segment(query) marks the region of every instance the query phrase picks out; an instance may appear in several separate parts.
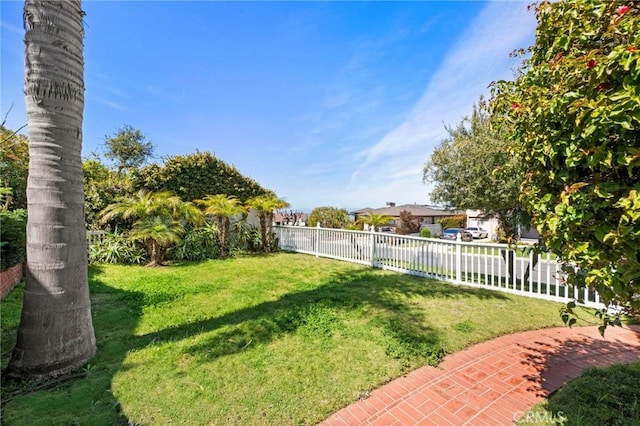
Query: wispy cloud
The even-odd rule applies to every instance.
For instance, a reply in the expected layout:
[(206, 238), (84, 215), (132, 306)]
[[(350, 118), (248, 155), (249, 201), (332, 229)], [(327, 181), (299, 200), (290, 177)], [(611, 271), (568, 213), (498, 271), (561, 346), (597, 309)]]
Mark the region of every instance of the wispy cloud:
[[(8, 60), (10, 56), (24, 60), (24, 46), (21, 42), (25, 32), (23, 28), (8, 22), (5, 20), (1, 20), (0, 24), (2, 35), (3, 60)], [(3, 68), (3, 72), (5, 72), (4, 67)]]
[(146, 94), (150, 96), (175, 103), (180, 103), (185, 99), (185, 95), (183, 90), (176, 88), (169, 90), (166, 88), (159, 85), (152, 84), (148, 84), (145, 88)]
[(94, 101), (113, 109), (120, 110), (126, 110), (125, 105), (130, 101), (131, 97), (112, 77), (102, 72), (93, 72), (90, 70), (86, 73), (87, 99)]
[(94, 101), (98, 102), (111, 108), (119, 110), (123, 110), (126, 108), (120, 104), (116, 102), (106, 99), (90, 95), (87, 95), (87, 98)]
[(376, 143), (357, 154), (353, 160), (361, 163), (351, 175), (349, 190), (369, 191), (375, 188), (379, 192), (404, 198), (415, 198), (413, 191), (420, 191), (426, 195), (426, 189), (421, 183), (421, 169), (428, 155), (446, 134), (444, 124), (456, 124), (471, 111), (471, 107), (481, 94), (486, 94), (489, 82), (502, 78), (509, 78), (513, 60), (508, 57), (508, 53), (531, 42), (535, 29), (535, 16), (526, 10), (526, 3), (502, 2), (492, 2), (487, 5), (452, 48), (446, 59), (430, 81), (421, 97), (401, 124), (389, 132)]
[(24, 30), (23, 28), (13, 24), (7, 22), (3, 20), (4, 21), (0, 21), (0, 25), (2, 29), (14, 34), (20, 36), (24, 35)]

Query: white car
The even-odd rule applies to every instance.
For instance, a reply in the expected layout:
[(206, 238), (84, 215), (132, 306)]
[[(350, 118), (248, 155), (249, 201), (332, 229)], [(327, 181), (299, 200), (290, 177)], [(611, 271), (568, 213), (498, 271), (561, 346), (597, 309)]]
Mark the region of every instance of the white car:
[(467, 227), (466, 230), (467, 231), (471, 233), (474, 239), (484, 239), (488, 238), (488, 232), (485, 230), (481, 228), (477, 227)]

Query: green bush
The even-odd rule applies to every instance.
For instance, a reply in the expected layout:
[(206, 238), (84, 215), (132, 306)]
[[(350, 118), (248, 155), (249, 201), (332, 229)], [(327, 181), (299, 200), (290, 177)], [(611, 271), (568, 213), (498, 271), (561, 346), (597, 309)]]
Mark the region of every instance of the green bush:
[(174, 260), (186, 260), (191, 261), (211, 259), (215, 259), (220, 257), (220, 252), (218, 230), (214, 224), (208, 223), (205, 226), (191, 229), (186, 233), (181, 242), (170, 250), (167, 257)]
[(428, 228), (422, 228), (420, 232), (420, 236), (424, 238), (430, 238), (431, 236), (431, 230)]
[[(246, 250), (252, 253), (264, 252), (264, 248), (263, 243), (259, 229), (251, 226), (249, 233), (246, 246)], [(269, 238), (270, 246), (269, 251), (272, 253), (278, 251), (279, 242), (277, 237), (275, 233), (271, 233), (270, 240)]]
[[(263, 251), (263, 243), (259, 229), (255, 226), (248, 223), (246, 218), (233, 223), (230, 236), (230, 241), (231, 255), (238, 254), (248, 251), (249, 252), (258, 252)], [(271, 241), (271, 245), (273, 246), (276, 239), (274, 234), (272, 232)]]
[(0, 271), (6, 270), (25, 261), (26, 257), (26, 233), (27, 211), (22, 209), (11, 211), (0, 211)]
[(329, 206), (325, 206), (323, 207), (318, 207), (313, 209), (308, 218), (307, 223), (307, 227), (315, 227), (319, 222), (321, 227), (328, 228), (333, 228), (340, 229), (346, 227), (349, 222), (348, 210)]
[(459, 214), (452, 216), (448, 217), (444, 217), (437, 222), (442, 225), (443, 229), (452, 228), (465, 228), (466, 224), (467, 218), (465, 214)]
[(145, 249), (141, 243), (131, 240), (123, 233), (117, 231), (115, 232), (108, 232), (89, 246), (89, 263), (126, 264), (143, 264), (146, 260), (146, 253)]
[[(128, 176), (120, 174), (110, 169), (95, 158), (83, 161), (83, 180), (85, 199), (85, 218), (88, 229), (100, 229), (104, 227), (99, 221), (101, 211), (109, 205), (117, 202), (120, 198), (131, 194), (132, 190), (132, 185), (131, 180)], [(115, 218), (109, 221), (112, 228), (118, 226), (122, 229), (131, 227), (131, 222), (123, 219)]]
[(225, 194), (236, 197), (243, 203), (253, 197), (270, 193), (268, 189), (262, 187), (258, 182), (241, 174), (235, 167), (228, 164), (208, 152), (198, 152), (183, 156), (173, 156), (166, 159), (162, 165), (152, 164), (134, 171), (132, 175), (134, 188), (139, 189), (145, 188), (153, 192), (168, 191), (178, 196), (185, 201), (201, 199), (210, 194)]
[(26, 209), (27, 204), (26, 197), (26, 191), (29, 159), (28, 146), (28, 141), (26, 136), (15, 132), (0, 125), (0, 175), (2, 182), (2, 186), (12, 188), (12, 196), (8, 204), (9, 210)]

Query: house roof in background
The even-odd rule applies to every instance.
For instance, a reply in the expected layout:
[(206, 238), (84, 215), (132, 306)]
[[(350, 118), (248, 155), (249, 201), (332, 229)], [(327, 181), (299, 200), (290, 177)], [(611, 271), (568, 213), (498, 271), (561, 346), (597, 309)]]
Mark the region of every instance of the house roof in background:
[(365, 208), (360, 209), (350, 212), (349, 213), (349, 214), (354, 215), (361, 214), (365, 214), (375, 209), (369, 207), (365, 207)]
[(375, 214), (382, 214), (395, 217), (399, 217), (401, 211), (407, 210), (413, 215), (419, 217), (436, 217), (449, 216), (466, 213), (463, 211), (439, 209), (432, 206), (413, 204), (403, 204), (405, 205), (394, 206), (390, 206), (372, 209), (373, 208), (367, 208), (361, 209), (351, 212), (351, 214), (358, 215), (362, 215), (370, 213)]

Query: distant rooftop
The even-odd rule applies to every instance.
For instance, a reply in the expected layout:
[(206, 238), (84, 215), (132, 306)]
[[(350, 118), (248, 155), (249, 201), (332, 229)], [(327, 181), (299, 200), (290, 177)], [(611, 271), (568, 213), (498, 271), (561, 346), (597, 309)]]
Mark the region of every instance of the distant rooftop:
[(364, 215), (370, 213), (380, 215), (382, 214), (396, 217), (400, 215), (400, 212), (405, 210), (410, 212), (412, 215), (420, 217), (430, 217), (449, 216), (457, 214), (463, 214), (465, 211), (448, 210), (442, 207), (437, 206), (413, 204), (405, 204), (397, 206), (393, 203), (388, 202), (387, 207), (377, 208), (365, 208), (349, 212), (353, 215)]

